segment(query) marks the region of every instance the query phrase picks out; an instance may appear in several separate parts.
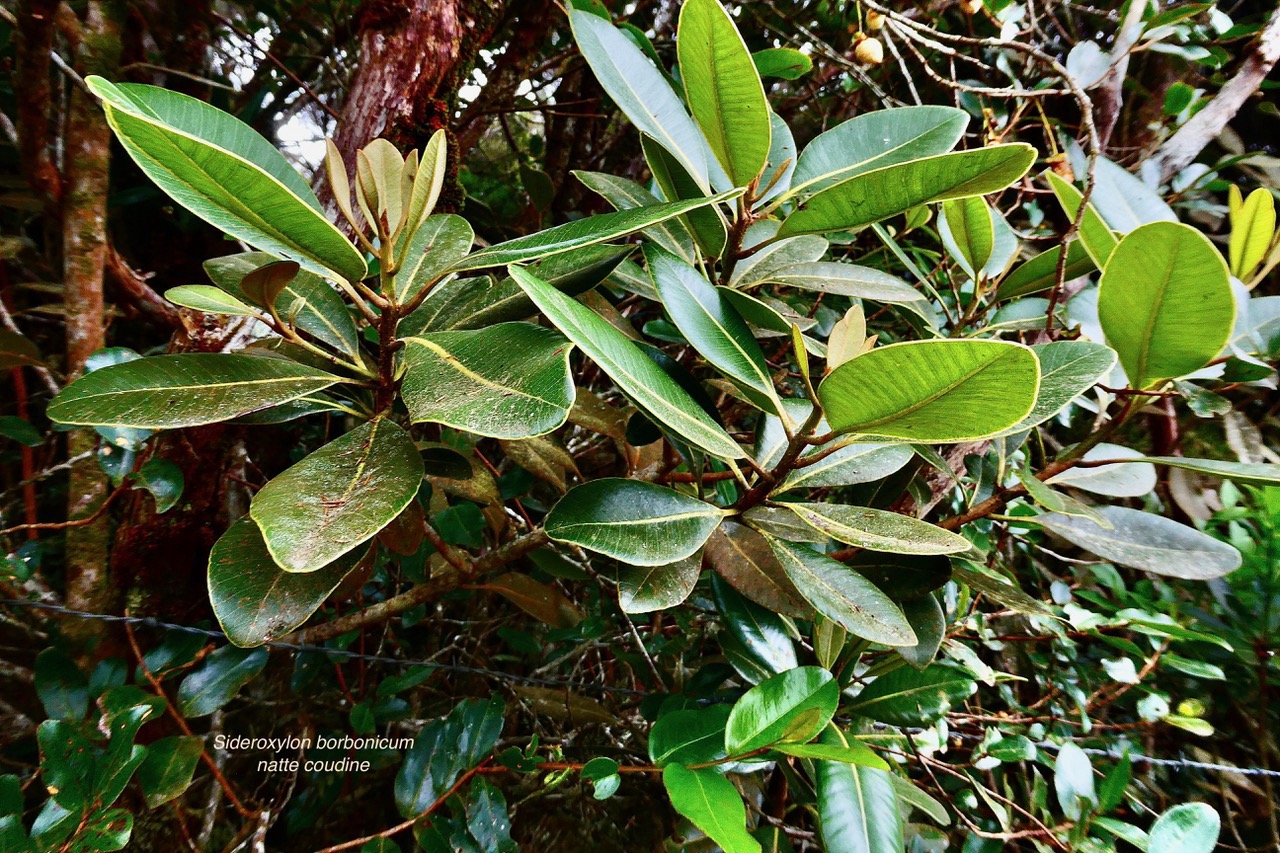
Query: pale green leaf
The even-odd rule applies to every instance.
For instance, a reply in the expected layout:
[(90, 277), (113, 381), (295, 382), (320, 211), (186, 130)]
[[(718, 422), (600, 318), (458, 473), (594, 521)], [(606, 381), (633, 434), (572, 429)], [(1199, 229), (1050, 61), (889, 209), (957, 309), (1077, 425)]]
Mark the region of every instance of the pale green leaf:
[(824, 503), (787, 502), (778, 505), (789, 510), (818, 531), (838, 541), (870, 550), (909, 554), (949, 554), (966, 550), (971, 546), (965, 538), (919, 519), (893, 512), (866, 507)]
[(1230, 215), (1231, 229), (1229, 248), (1230, 267), (1233, 275), (1242, 280), (1247, 280), (1262, 261), (1266, 258), (1275, 237), (1276, 225), (1275, 201), (1270, 190), (1262, 186), (1250, 193), (1238, 210), (1232, 210)]

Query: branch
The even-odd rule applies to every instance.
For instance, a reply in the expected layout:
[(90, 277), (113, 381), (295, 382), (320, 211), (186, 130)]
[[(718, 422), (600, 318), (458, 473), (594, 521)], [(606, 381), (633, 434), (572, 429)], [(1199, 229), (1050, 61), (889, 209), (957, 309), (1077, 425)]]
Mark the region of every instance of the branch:
[(118, 295), (133, 308), (154, 325), (171, 331), (184, 328), (178, 313), (172, 305), (151, 287), (148, 281), (150, 276), (139, 273), (129, 265), (112, 244), (108, 243), (105, 264), (105, 271), (115, 287)]
[(1219, 136), (1230, 120), (1234, 118), (1250, 96), (1254, 94), (1280, 58), (1280, 7), (1271, 16), (1236, 75), (1219, 92), (1209, 104), (1188, 121), (1164, 143), (1151, 160), (1157, 168), (1162, 182), (1167, 181), (1195, 160), (1207, 145)]

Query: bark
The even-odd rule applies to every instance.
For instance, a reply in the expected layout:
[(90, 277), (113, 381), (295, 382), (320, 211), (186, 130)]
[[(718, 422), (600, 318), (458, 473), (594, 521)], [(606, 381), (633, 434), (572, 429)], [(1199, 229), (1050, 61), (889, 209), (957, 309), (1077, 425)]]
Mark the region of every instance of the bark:
[[(66, 157), (63, 205), (63, 247), (66, 318), (66, 369), (71, 376), (81, 374), (88, 356), (105, 345), (103, 282), (107, 248), (106, 219), (111, 133), (95, 99), (77, 86), (71, 88), (65, 142)], [(108, 574), (109, 523), (105, 517), (91, 524), (68, 529), (66, 538), (67, 606), (107, 613), (114, 597)], [(119, 55), (120, 5), (95, 0), (87, 5), (76, 48), (76, 70), (82, 75), (96, 73), (113, 78)], [(90, 515), (108, 493), (108, 482), (93, 458), (74, 466), (70, 472), (68, 518), (72, 520)], [(79, 430), (68, 435), (68, 453), (71, 457), (93, 448), (97, 440), (93, 431)], [(87, 623), (68, 623), (68, 631), (78, 631), (84, 641), (97, 629)]]
[(51, 207), (56, 207), (61, 194), (61, 178), (51, 156), (49, 107), (53, 99), (50, 80), (51, 52), (56, 31), (55, 16), (59, 5), (58, 0), (28, 0), (18, 5), (15, 50), (14, 92), (17, 98), (17, 128), (19, 136), (19, 155), (23, 171), (32, 189)]

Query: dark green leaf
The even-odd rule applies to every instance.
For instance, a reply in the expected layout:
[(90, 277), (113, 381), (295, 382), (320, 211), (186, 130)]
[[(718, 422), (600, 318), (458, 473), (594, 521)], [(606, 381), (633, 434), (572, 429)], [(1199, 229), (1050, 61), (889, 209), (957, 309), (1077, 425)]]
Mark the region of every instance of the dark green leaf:
[[(900, 853), (905, 847), (903, 821), (889, 771), (874, 767), (830, 761), (820, 761), (815, 764), (817, 802), (819, 827), (825, 848), (832, 853)], [(851, 742), (844, 733), (833, 727), (824, 732), (823, 743), (847, 747)]]
[(947, 713), (955, 703), (961, 702), (976, 691), (976, 683), (968, 672), (952, 666), (935, 664), (923, 670), (906, 667), (898, 669), (879, 677), (860, 693), (851, 709), (858, 714), (893, 725), (908, 726), (929, 725)]
[(200, 737), (170, 736), (151, 743), (144, 761), (137, 771), (137, 778), (149, 808), (155, 808), (183, 794), (191, 783), (192, 777), (202, 751), (202, 741)]
[(728, 720), (725, 733), (725, 749), (731, 755), (742, 755), (782, 741), (807, 742), (830, 722), (839, 701), (840, 689), (831, 673), (821, 667), (807, 666), (792, 669), (773, 676), (753, 687), (735, 703)]
[(200, 668), (184, 678), (177, 693), (177, 707), (185, 717), (196, 717), (208, 715), (221, 708), (233, 699), (243, 686), (256, 676), (266, 665), (269, 656), (266, 649), (260, 648), (251, 651), (231, 646), (224, 646), (211, 654)]

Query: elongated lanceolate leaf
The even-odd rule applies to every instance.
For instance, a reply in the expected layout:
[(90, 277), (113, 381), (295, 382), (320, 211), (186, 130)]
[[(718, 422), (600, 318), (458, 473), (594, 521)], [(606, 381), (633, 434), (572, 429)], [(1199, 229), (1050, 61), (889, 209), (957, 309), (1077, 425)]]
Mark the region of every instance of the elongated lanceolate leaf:
[[(600, 172), (574, 171), (574, 175), (587, 187), (601, 196), (617, 210), (623, 210), (655, 206), (661, 204), (661, 200), (647, 189), (628, 179)], [(697, 260), (691, 235), (679, 220), (668, 220), (645, 229), (643, 233), (664, 249), (688, 261)]]
[(605, 478), (576, 487), (563, 497), (546, 517), (545, 530), (552, 539), (577, 545), (615, 558), (630, 565), (641, 566), (666, 565), (688, 557), (701, 548), (726, 514), (725, 510), (685, 494), (654, 484), (617, 478)]
[(926, 297), (909, 284), (894, 276), (873, 268), (831, 261), (817, 261), (795, 265), (778, 271), (769, 278), (776, 283), (808, 290), (829, 293), (886, 303), (904, 303), (922, 300)]
[(970, 440), (996, 434), (1018, 423), (1030, 413), (1038, 393), (1041, 369), (1031, 349), (1017, 344), (987, 340), (936, 340), (896, 344), (872, 350), (841, 365), (824, 380), (818, 391), (829, 424), (835, 432), (904, 439), (924, 443), (945, 443)]
[[(1078, 232), (1079, 241), (1097, 268), (1104, 269), (1111, 255), (1118, 243), (1118, 239), (1091, 203), (1088, 203), (1079, 225)], [(1073, 221), (1078, 214), (1080, 203), (1083, 198), (1083, 193), (1052, 170), (1045, 173), (1048, 181), (1066, 216)]]
[[(1009, 299), (1033, 294), (1053, 287), (1057, 278), (1057, 269), (1063, 246), (1057, 245), (1027, 260), (1009, 273), (1000, 283), (997, 292), (998, 299)], [(1069, 281), (1094, 271), (1097, 267), (1079, 239), (1067, 243), (1067, 258), (1063, 281)]]
[(521, 268), (511, 267), (511, 274), (543, 313), (572, 341), (600, 366), (632, 400), (690, 444), (711, 454), (726, 459), (735, 459), (746, 455), (727, 433), (707, 415), (691, 396), (622, 333), (597, 314)]
[(176, 305), (207, 313), (232, 316), (254, 316), (258, 313), (253, 307), (212, 285), (187, 285), (168, 289), (164, 294), (165, 298)]
[(528, 323), (506, 323), (474, 331), (440, 332), (407, 339), (404, 358), (406, 372), (401, 393), (414, 421), (441, 423), (479, 435), (507, 439), (527, 438), (554, 431), (566, 421), (576, 395), (569, 369), (569, 355), (573, 345), (556, 331)]
[(108, 121), (126, 150), (143, 171), (175, 201), (212, 225), (265, 251), (296, 260), (321, 275), (336, 274), (353, 281), (363, 279), (368, 271), (362, 255), (324, 216), (313, 193), (284, 157), (247, 125), (212, 106), (176, 92), (139, 84), (114, 84), (93, 75), (85, 82), (103, 102)]
[[(887, 770), (875, 767), (834, 761), (816, 761), (815, 766), (817, 803), (819, 827), (825, 849), (834, 853), (901, 853), (905, 846), (903, 821), (891, 775)], [(853, 742), (843, 733), (831, 726), (823, 735), (822, 743), (835, 747), (849, 747)]]
[(400, 514), (417, 493), (424, 475), (423, 461), (409, 435), (393, 422), (382, 418), (366, 423), (317, 450), (270, 481), (254, 496), (249, 513), (260, 529), (267, 548), (277, 565), (288, 572), (313, 572), (323, 568), (371, 538)]
[(256, 524), (247, 516), (236, 521), (216, 542), (210, 554), (208, 572), (208, 586), (211, 604), (220, 626), (231, 642), (240, 647), (254, 647), (285, 635), (306, 621), (356, 565), (361, 552), (353, 551), (317, 571), (302, 574), (285, 572), (272, 560)]
[(815, 529), (838, 541), (870, 550), (907, 554), (948, 554), (966, 550), (971, 546), (967, 539), (916, 518), (874, 508), (823, 503), (784, 503), (779, 505), (791, 511)]
[(184, 428), (223, 421), (306, 396), (341, 381), (339, 377), (286, 360), (235, 354), (193, 353), (150, 357), (108, 366), (95, 370), (69, 385), (48, 405), (47, 414), (52, 421), (67, 424), (155, 429)]
[(1280, 485), (1280, 464), (1246, 463), (1182, 457), (1143, 457), (1142, 461), (1154, 463), (1230, 480), (1238, 484), (1263, 487)]
[(746, 813), (742, 798), (732, 783), (713, 768), (690, 770), (679, 764), (668, 764), (663, 773), (663, 781), (673, 807), (700, 829), (726, 853), (760, 853), (761, 845), (746, 831)]
[(624, 613), (642, 613), (671, 608), (683, 603), (693, 591), (701, 572), (702, 556), (699, 551), (689, 557), (670, 563), (656, 566), (630, 567), (620, 570), (618, 580), (618, 602)]
[(475, 236), (471, 226), (464, 218), (451, 214), (430, 216), (423, 221), (406, 247), (404, 257), (400, 259), (400, 268), (394, 276), (394, 298), (400, 304), (411, 302), (425, 288), (444, 275), (462, 260), (470, 250)]
[(1116, 353), (1107, 345), (1078, 340), (1074, 341), (1058, 341), (1031, 347), (1040, 363), (1041, 375), (1039, 390), (1031, 413), (1004, 434), (1012, 434), (1029, 429), (1052, 418), (1100, 381), (1105, 379), (1116, 363)]
[(942, 206), (941, 224), (946, 246), (970, 276), (976, 278), (990, 258), (994, 247), (995, 232), (991, 210), (980, 196), (946, 201)]

